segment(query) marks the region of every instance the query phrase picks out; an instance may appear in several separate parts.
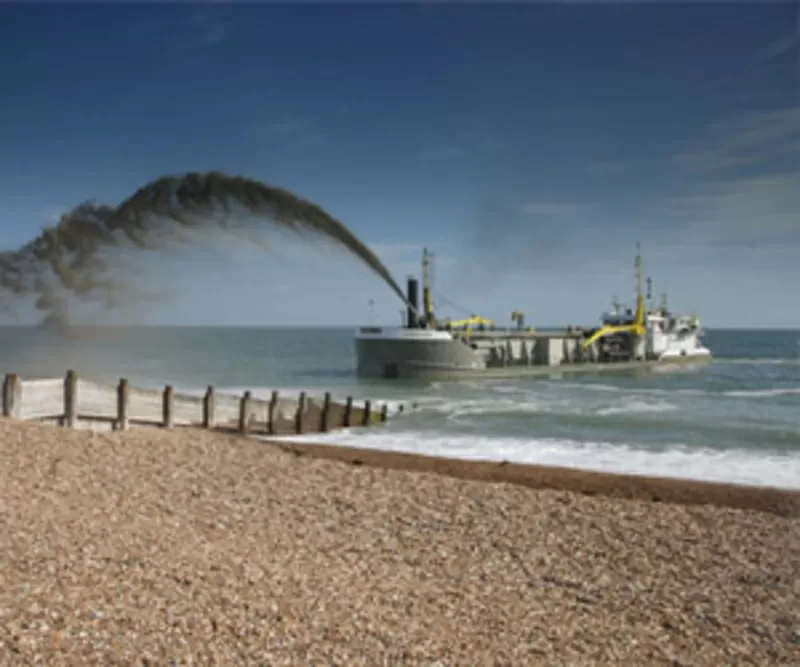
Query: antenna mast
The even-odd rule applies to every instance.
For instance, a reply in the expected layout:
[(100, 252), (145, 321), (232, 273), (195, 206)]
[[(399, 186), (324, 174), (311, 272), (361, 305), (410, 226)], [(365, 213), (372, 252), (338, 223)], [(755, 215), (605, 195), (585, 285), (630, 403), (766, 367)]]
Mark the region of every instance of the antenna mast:
[(640, 243), (637, 242), (637, 253), (635, 261), (636, 277), (636, 284), (637, 302), (642, 296), (642, 270), (641, 272), (642, 264), (640, 250)]
[(645, 331), (645, 306), (644, 297), (642, 291), (642, 264), (640, 248), (640, 243), (637, 242), (637, 251), (635, 263), (636, 273), (636, 288), (637, 296), (636, 307), (635, 324), (638, 335), (643, 335)]
[(422, 265), (423, 299), (423, 306), (425, 311), (426, 323), (428, 327), (435, 327), (431, 289), (431, 279), (433, 254), (429, 252), (427, 248), (423, 248)]

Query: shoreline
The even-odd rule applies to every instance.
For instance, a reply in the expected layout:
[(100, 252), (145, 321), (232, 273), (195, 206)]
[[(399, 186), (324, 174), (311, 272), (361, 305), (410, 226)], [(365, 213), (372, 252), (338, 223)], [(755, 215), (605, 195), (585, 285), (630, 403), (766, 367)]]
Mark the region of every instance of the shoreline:
[(572, 492), (583, 495), (684, 505), (710, 505), (745, 510), (755, 510), (791, 518), (800, 517), (800, 491), (783, 488), (622, 473), (611, 473), (558, 466), (461, 459), (423, 454), (309, 442), (282, 441), (268, 438), (257, 438), (262, 442), (292, 454), (345, 463), (352, 465), (441, 475), (453, 478), (498, 484), (507, 483), (534, 489)]

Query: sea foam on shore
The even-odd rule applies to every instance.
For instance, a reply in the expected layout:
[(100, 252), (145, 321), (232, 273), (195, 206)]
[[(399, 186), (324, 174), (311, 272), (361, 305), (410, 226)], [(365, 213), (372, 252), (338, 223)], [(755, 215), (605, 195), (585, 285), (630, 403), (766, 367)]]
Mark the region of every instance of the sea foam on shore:
[(280, 440), (336, 444), (350, 447), (371, 448), (472, 460), (505, 461), (516, 463), (559, 466), (593, 471), (656, 476), (793, 489), (800, 489), (800, 457), (795, 455), (759, 454), (751, 450), (690, 448), (679, 443), (661, 450), (655, 450), (633, 444), (598, 442), (584, 442), (546, 438), (517, 438), (456, 435), (423, 431), (382, 429), (371, 431), (350, 429), (334, 433), (280, 436)]

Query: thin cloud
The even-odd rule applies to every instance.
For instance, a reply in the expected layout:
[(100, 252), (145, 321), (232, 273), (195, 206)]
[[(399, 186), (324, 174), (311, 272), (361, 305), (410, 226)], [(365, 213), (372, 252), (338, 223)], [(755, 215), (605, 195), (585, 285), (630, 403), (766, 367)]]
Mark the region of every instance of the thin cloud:
[(234, 28), (234, 23), (232, 19), (222, 19), (210, 16), (205, 13), (201, 12), (194, 15), (191, 20), (192, 27), (191, 31), (195, 42), (199, 48), (209, 47), (224, 41), (232, 35)]
[(272, 142), (277, 142), (295, 149), (307, 149), (325, 145), (329, 142), (327, 135), (316, 127), (316, 121), (306, 117), (294, 117), (272, 123), (262, 127), (258, 130), (258, 134)]
[(800, 155), (800, 107), (790, 107), (781, 109), (765, 110), (753, 112), (716, 122), (708, 128), (708, 138), (700, 144), (684, 151), (674, 157), (675, 165), (682, 168), (704, 171), (719, 170), (735, 166), (761, 164), (794, 154)]
[(794, 32), (783, 36), (777, 39), (762, 50), (758, 52), (754, 60), (754, 64), (768, 63), (786, 54), (791, 53), (800, 48), (800, 28)]
[(433, 162), (448, 161), (462, 158), (467, 156), (467, 152), (464, 148), (457, 146), (445, 146), (441, 147), (420, 150), (417, 155), (418, 159), (423, 162)]
[(296, 135), (307, 130), (311, 127), (312, 123), (308, 118), (292, 118), (267, 125), (264, 129), (265, 134), (272, 137), (283, 138)]
[(666, 224), (675, 230), (676, 244), (700, 244), (716, 247), (731, 245), (749, 246), (787, 244), (795, 246), (800, 253), (800, 124), (800, 108), (786, 107), (745, 113), (718, 120), (707, 128), (707, 140), (674, 156), (672, 163), (686, 179), (680, 191), (661, 202), (657, 208)]
[(587, 159), (584, 165), (587, 173), (592, 176), (619, 176), (632, 170), (632, 162), (619, 159), (607, 159), (599, 158), (597, 159)]
[(506, 142), (496, 134), (485, 130), (478, 130), (472, 129), (461, 132), (461, 138), (471, 145), (490, 151), (497, 150), (506, 147)]
[(328, 143), (328, 139), (326, 135), (319, 131), (311, 131), (309, 132), (293, 136), (289, 139), (288, 143), (292, 146), (299, 149), (306, 148), (311, 148), (323, 146)]
[(664, 204), (662, 211), (675, 222), (682, 221), (676, 236), (690, 244), (725, 245), (791, 243), (800, 247), (800, 168), (782, 174), (735, 178), (719, 183), (706, 184), (700, 191), (670, 198)]
[(573, 240), (582, 238), (588, 223), (591, 207), (588, 203), (548, 199), (530, 198), (522, 204), (512, 196), (487, 197), (479, 206), (473, 218), (465, 221), (464, 238), (465, 246), (458, 273), (463, 284), (475, 288), (496, 283), (505, 276), (516, 271), (551, 270), (559, 266), (565, 256), (570, 252)]
[[(796, 18), (795, 26), (792, 30), (777, 37), (770, 42), (755, 49), (750, 58), (742, 65), (735, 69), (720, 74), (708, 84), (713, 86), (731, 83), (746, 75), (750, 75), (759, 70), (765, 71), (774, 64), (790, 54), (795, 53), (797, 58), (798, 68), (797, 76), (800, 76), (800, 1), (796, 0), (795, 5)], [(773, 0), (773, 4), (788, 4), (781, 0)]]
[(232, 17), (212, 8), (210, 12), (205, 10), (188, 13), (181, 10), (177, 17), (148, 20), (130, 28), (132, 33), (146, 33), (150, 35), (156, 48), (166, 48), (173, 58), (185, 58), (192, 54), (202, 53), (229, 40), (235, 34), (236, 22)]
[[(479, 127), (467, 127), (466, 129), (456, 130), (450, 133), (432, 135), (419, 139), (425, 145), (416, 152), (416, 158), (422, 162), (438, 162), (451, 161), (469, 157), (475, 157), (479, 155), (496, 157), (497, 152), (507, 146), (506, 142), (496, 134)], [(453, 125), (469, 125), (480, 124), (480, 120), (473, 117), (467, 117), (453, 120)]]
[(590, 210), (590, 206), (583, 203), (563, 201), (548, 201), (536, 200), (524, 203), (520, 208), (520, 212), (526, 216), (534, 218), (546, 218), (551, 220), (556, 219), (563, 223), (567, 222), (572, 219), (586, 215)]

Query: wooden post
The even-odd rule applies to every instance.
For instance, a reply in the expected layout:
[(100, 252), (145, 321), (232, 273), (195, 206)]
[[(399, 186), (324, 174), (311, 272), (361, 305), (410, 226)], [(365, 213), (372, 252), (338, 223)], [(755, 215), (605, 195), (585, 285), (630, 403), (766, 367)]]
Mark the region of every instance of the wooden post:
[(204, 396), (203, 405), (203, 428), (209, 429), (210, 428), (214, 428), (215, 424), (215, 397), (214, 388), (209, 385)]
[(77, 423), (78, 391), (78, 377), (74, 370), (69, 370), (66, 375), (64, 383), (64, 425), (68, 427), (75, 427)]
[(174, 424), (173, 415), (173, 397), (174, 391), (172, 385), (167, 385), (164, 390), (163, 395), (163, 427), (169, 429), (173, 428)]
[(353, 399), (352, 396), (348, 396), (346, 400), (344, 418), (344, 427), (351, 427)]
[(240, 400), (239, 427), (239, 431), (243, 434), (247, 434), (249, 429), (250, 406), (251, 402), (251, 393), (248, 389), (244, 394)]
[(298, 403), (295, 420), (296, 432), (297, 434), (301, 434), (303, 431), (303, 418), (305, 410), (306, 400), (306, 392), (302, 391), (300, 394), (298, 399)]
[(273, 389), (267, 411), (267, 419), (266, 430), (268, 434), (275, 434), (275, 414), (278, 403), (278, 391)]
[(2, 401), (2, 411), (3, 417), (11, 417), (11, 398), (10, 391), (12, 375), (8, 374), (4, 377)]
[(331, 392), (326, 392), (324, 396), (324, 400), (323, 404), (321, 420), (321, 431), (326, 433), (329, 429), (329, 415), (331, 403)]
[(384, 404), (381, 411), (380, 418), (381, 422), (386, 422), (388, 419), (388, 406), (385, 402)]
[(362, 421), (363, 426), (370, 426), (371, 410), (371, 400), (366, 400), (364, 405), (363, 422)]
[(18, 419), (20, 415), (21, 403), (21, 382), (19, 376), (15, 374), (7, 374), (4, 380), (3, 389), (3, 416), (11, 418)]
[(124, 431), (129, 429), (129, 384), (126, 378), (120, 379), (117, 391), (117, 421), (116, 426), (117, 430)]

